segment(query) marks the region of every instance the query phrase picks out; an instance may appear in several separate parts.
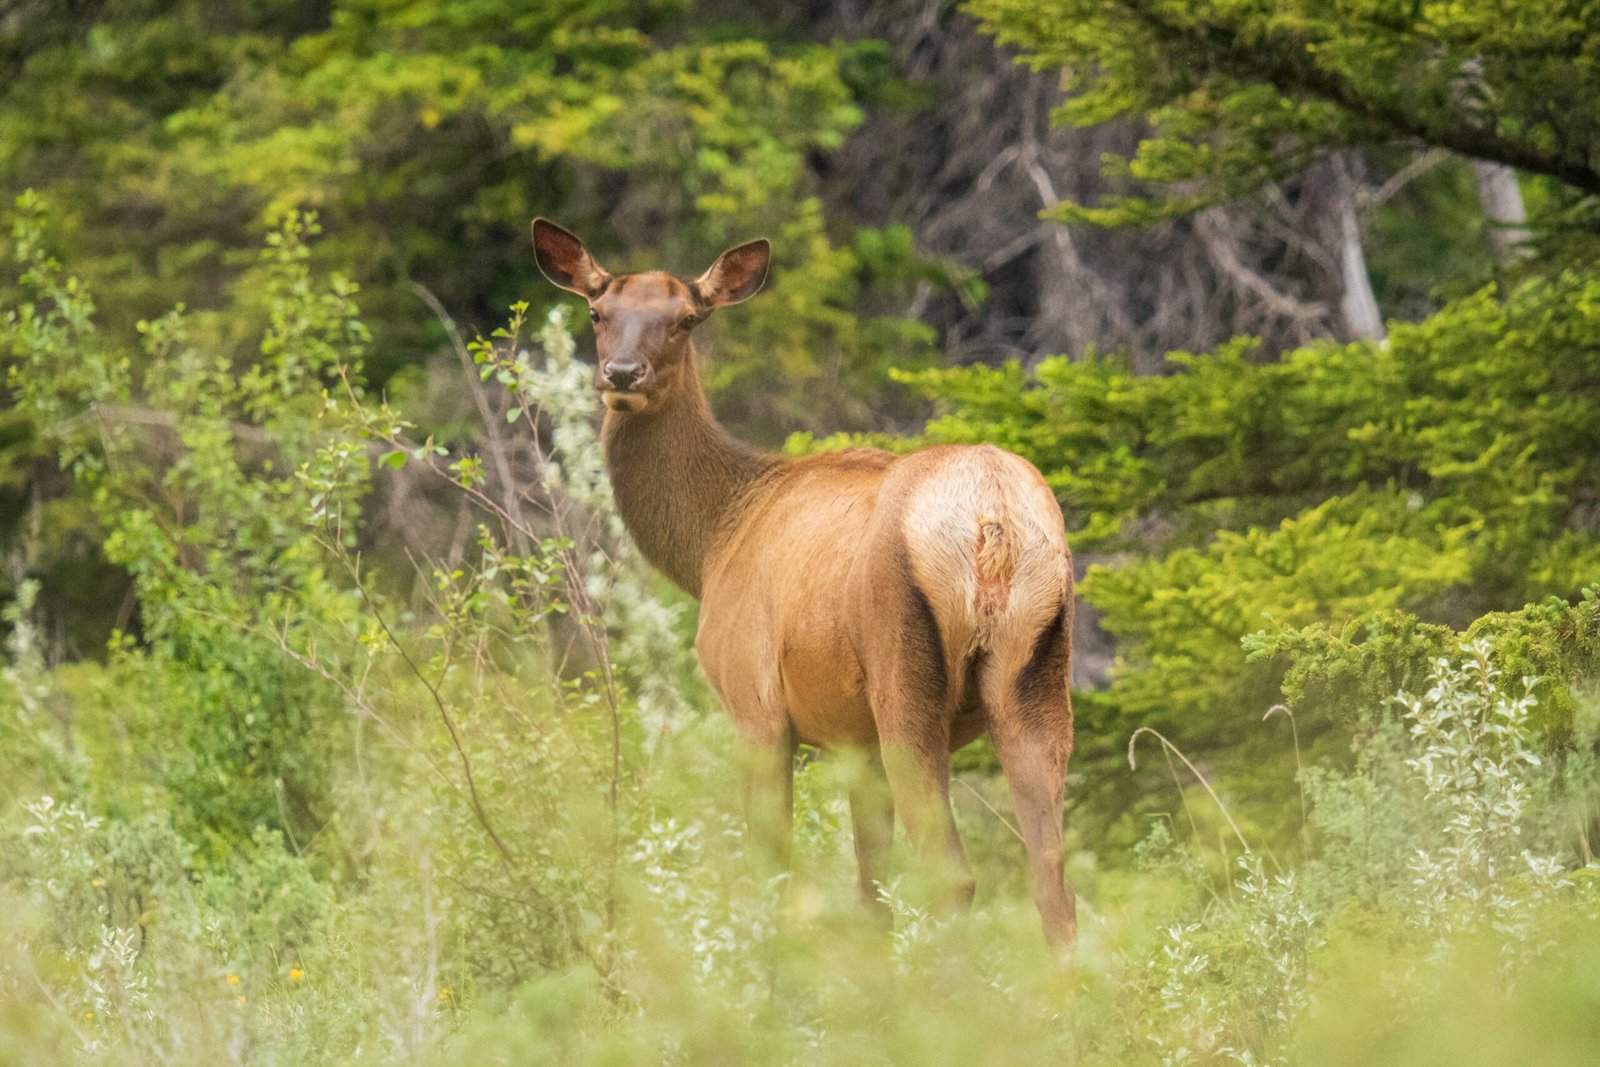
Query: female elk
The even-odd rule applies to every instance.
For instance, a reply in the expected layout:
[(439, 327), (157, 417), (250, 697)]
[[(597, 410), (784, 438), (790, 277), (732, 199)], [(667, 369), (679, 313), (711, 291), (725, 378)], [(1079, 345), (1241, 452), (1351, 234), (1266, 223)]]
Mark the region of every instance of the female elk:
[(988, 730), (999, 753), (1030, 859), (1034, 895), (1048, 939), (1063, 946), (1076, 938), (1075, 904), (1062, 872), (1061, 797), (1073, 737), (1068, 672), (1073, 605), (1072, 574), (1059, 506), (1039, 473), (1022, 458), (990, 446), (932, 447), (902, 456), (865, 448), (784, 460), (732, 439), (714, 419), (703, 388), (691, 331), (714, 309), (744, 301), (763, 287), (771, 253), (765, 239), (731, 248), (695, 279), (655, 271), (613, 276), (601, 268), (578, 238), (542, 218), (532, 226), (538, 264), (549, 281), (587, 299), (597, 342), (596, 384), (606, 407), (602, 429), (606, 463), (623, 520), (645, 557), (702, 604), (696, 650), (746, 749), (745, 800), (754, 839), (786, 857), (795, 744), (861, 748), (888, 782), (887, 796), (870, 775), (850, 794), (862, 893), (872, 901), (885, 874), (896, 810), (918, 855), (944, 871), (959, 902), (970, 903), (973, 883), (949, 804), (950, 754)]

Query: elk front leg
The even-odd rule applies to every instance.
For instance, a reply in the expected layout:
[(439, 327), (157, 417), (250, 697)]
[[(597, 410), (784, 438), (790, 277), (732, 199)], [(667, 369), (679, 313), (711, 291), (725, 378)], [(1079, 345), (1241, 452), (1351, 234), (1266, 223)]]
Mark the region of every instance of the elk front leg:
[(792, 733), (785, 722), (782, 729), (752, 729), (744, 726), (738, 730), (737, 753), (750, 856), (765, 877), (787, 872), (790, 864), (793, 802), (793, 768), (795, 745)]
[(892, 914), (882, 896), (881, 887), (887, 883), (893, 842), (894, 808), (884, 768), (880, 759), (874, 754), (867, 757), (850, 786), (849, 794), (854, 834), (855, 852), (858, 862), (858, 888), (863, 903), (881, 922), (892, 922)]
[(973, 900), (975, 882), (958, 833), (949, 799), (950, 773), (948, 718), (940, 708), (901, 699), (887, 701), (878, 718), (883, 758), (895, 810), (899, 814), (918, 860), (933, 880), (937, 904), (945, 910), (966, 910)]

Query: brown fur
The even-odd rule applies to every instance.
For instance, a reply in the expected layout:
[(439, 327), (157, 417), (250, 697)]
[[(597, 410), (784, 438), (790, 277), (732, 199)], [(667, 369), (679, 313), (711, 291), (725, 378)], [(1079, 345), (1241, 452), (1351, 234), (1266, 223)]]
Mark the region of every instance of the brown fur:
[[(793, 747), (797, 743), (861, 749), (886, 772), (892, 804), (870, 779), (852, 792), (862, 891), (871, 898), (885, 876), (891, 814), (898, 810), (917, 853), (941, 865), (956, 900), (970, 900), (971, 878), (949, 807), (949, 754), (987, 729), (1001, 757), (1030, 857), (1035, 894), (1048, 938), (1065, 946), (1075, 939), (1075, 907), (1062, 876), (1061, 813), (1063, 780), (1072, 744), (1072, 713), (1067, 685), (1072, 607), (1071, 567), (1059, 507), (1040, 474), (1022, 458), (990, 446), (932, 447), (903, 456), (862, 448), (789, 460), (761, 453), (731, 438), (711, 415), (685, 319), (749, 297), (766, 277), (766, 242), (733, 248), (696, 280), (652, 272), (612, 279), (573, 236), (539, 219), (534, 242), (547, 277), (589, 298), (597, 318), (597, 385), (608, 403), (601, 436), (618, 506), (635, 543), (652, 563), (702, 602), (697, 651), (748, 752), (745, 794), (757, 840), (784, 853)], [(606, 376), (618, 366), (643, 366), (637, 386), (618, 391)]]

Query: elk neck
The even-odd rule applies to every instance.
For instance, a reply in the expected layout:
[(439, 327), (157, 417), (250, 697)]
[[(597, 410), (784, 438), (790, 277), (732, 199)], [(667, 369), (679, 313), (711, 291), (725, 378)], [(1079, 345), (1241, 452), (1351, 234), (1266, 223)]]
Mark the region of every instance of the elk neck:
[(724, 522), (740, 508), (746, 492), (781, 460), (733, 438), (715, 419), (700, 378), (698, 353), (691, 347), (680, 368), (683, 379), (670, 394), (639, 413), (606, 412), (602, 424), (603, 453), (621, 518), (644, 556), (684, 590), (699, 598), (706, 559)]

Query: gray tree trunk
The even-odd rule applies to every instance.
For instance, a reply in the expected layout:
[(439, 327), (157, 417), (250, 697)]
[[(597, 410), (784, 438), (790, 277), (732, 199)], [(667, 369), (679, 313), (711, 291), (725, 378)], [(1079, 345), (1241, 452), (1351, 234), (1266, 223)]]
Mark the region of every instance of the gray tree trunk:
[(1340, 259), (1343, 290), (1341, 308), (1347, 329), (1353, 338), (1382, 341), (1387, 337), (1367, 268), (1359, 223), (1355, 207), (1355, 184), (1346, 171), (1339, 223)]
[(1529, 251), (1530, 232), (1528, 228), (1526, 207), (1513, 169), (1503, 164), (1473, 160), (1472, 165), (1485, 218), (1489, 225), (1489, 237), (1496, 262), (1501, 266), (1508, 266), (1525, 257)]

